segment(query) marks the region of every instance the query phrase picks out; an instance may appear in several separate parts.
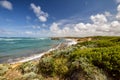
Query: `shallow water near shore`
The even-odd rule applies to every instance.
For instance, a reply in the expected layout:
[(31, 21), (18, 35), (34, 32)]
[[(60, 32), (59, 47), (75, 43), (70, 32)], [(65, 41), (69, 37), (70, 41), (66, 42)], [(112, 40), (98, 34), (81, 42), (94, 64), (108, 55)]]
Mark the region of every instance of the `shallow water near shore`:
[(7, 38), (5, 37), (1, 37), (0, 40), (0, 63), (12, 62), (14, 59), (20, 60), (18, 59), (33, 55), (44, 52), (54, 47), (55, 47), (62, 42), (64, 41), (62, 40), (52, 40), (49, 38), (32, 38), (16, 37), (11, 37)]

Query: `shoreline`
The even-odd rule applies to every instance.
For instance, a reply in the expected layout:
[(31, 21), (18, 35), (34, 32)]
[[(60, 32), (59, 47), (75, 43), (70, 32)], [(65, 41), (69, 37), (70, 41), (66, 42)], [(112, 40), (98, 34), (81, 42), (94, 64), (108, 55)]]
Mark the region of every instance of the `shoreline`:
[[(59, 45), (54, 48), (49, 49), (48, 51), (37, 54), (27, 57), (26, 57), (23, 59), (18, 61), (14, 61), (9, 63), (10, 64), (23, 63), (25, 62), (34, 60), (39, 59), (44, 55), (50, 53), (52, 51), (59, 49), (59, 48), (62, 44), (61, 42), (60, 44), (57, 44)], [(68, 45), (66, 46), (68, 47), (72, 45), (78, 44), (76, 43), (78, 42), (74, 39), (65, 39), (66, 42), (64, 43), (62, 43)]]
[(8, 63), (10, 64), (23, 63), (29, 61), (35, 60), (42, 57), (44, 55), (52, 51), (57, 49), (61, 44), (62, 43), (58, 44), (58, 46), (54, 48), (52, 48), (44, 52), (36, 54), (26, 57), (21, 60), (15, 61)]

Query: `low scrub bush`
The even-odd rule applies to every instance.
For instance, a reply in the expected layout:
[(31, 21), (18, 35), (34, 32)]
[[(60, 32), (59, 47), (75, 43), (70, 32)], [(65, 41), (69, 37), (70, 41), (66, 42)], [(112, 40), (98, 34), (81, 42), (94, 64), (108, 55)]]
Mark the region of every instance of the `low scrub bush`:
[(0, 64), (0, 76), (4, 75), (7, 71), (8, 71), (9, 67), (8, 65)]
[(43, 80), (45, 79), (41, 76), (43, 75), (39, 75), (33, 72), (29, 72), (31, 73), (27, 73), (20, 77), (21, 78), (17, 78), (14, 80)]
[(38, 70), (35, 64), (31, 62), (27, 62), (23, 63), (22, 65), (20, 65), (19, 69), (22, 73), (23, 74), (31, 72), (37, 72)]

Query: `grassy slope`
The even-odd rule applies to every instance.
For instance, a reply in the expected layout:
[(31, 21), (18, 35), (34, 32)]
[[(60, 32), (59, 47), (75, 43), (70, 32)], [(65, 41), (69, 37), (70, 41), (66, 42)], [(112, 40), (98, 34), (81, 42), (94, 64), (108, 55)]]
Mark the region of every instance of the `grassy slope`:
[[(83, 38), (78, 40), (78, 44), (61, 50), (56, 50), (51, 52), (51, 53), (44, 56), (37, 62), (28, 62), (18, 65), (17, 67), (11, 68), (11, 65), (2, 65), (0, 67), (0, 80), (6, 80), (4, 79), (13, 80), (35, 80), (33, 79), (40, 80), (63, 80), (120, 80), (120, 41), (120, 37), (102, 37), (99, 36), (95, 37), (91, 37)], [(14, 77), (13, 79), (13, 75), (15, 75)]]

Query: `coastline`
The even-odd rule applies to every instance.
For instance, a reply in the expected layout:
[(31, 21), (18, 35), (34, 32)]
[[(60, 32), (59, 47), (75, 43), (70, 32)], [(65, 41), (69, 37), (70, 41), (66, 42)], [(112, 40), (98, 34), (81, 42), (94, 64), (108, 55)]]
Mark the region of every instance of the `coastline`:
[[(48, 51), (44, 52), (34, 55), (27, 57), (24, 58), (24, 59), (16, 61), (14, 61), (8, 64), (10, 64), (23, 63), (25, 62), (34, 60), (39, 59), (44, 55), (50, 53), (52, 51), (59, 49), (61, 47), (62, 43), (59, 43), (61, 44), (57, 44), (59, 45), (54, 48), (49, 49)], [(64, 44), (68, 45), (66, 46), (68, 47), (72, 45), (78, 44), (76, 43), (78, 42), (74, 39), (65, 39), (66, 42), (62, 44), (66, 45)]]
[(68, 42), (67, 46), (69, 46), (77, 44), (77, 40), (75, 39), (64, 39)]

